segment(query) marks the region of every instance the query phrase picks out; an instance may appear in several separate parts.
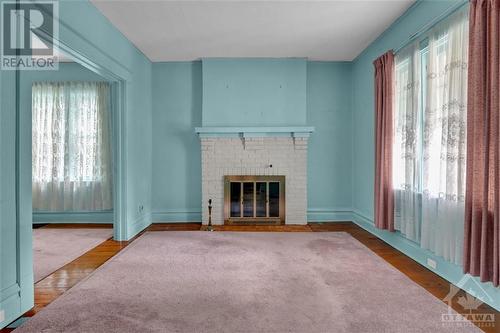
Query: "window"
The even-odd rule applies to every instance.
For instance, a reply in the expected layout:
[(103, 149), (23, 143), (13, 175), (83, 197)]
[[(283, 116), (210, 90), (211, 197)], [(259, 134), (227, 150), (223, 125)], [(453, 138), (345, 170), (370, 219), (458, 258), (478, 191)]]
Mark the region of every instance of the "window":
[(395, 191), (395, 227), (407, 238), (455, 263), (461, 263), (465, 182), (467, 70), (468, 44), (468, 13), (466, 7), (436, 26), (421, 39), (397, 53), (395, 72), (395, 106), (393, 180)]
[(32, 127), (33, 143), (32, 147), (33, 183), (33, 206), (35, 210), (64, 211), (68, 210), (77, 211), (111, 209), (111, 158), (109, 120), (109, 84), (101, 82), (39, 82), (32, 85)]

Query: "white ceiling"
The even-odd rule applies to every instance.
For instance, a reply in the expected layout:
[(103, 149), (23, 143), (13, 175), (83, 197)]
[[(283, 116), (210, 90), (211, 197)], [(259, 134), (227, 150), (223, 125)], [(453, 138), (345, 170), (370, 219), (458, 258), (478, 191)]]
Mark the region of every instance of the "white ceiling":
[(313, 60), (324, 60), (351, 61), (378, 36), (412, 4), (415, 0), (322, 1), (181, 1), (160, 0), (152, 1), (129, 1), (91, 0), (94, 5), (132, 42), (152, 61), (170, 61), (193, 60), (206, 57), (304, 57)]

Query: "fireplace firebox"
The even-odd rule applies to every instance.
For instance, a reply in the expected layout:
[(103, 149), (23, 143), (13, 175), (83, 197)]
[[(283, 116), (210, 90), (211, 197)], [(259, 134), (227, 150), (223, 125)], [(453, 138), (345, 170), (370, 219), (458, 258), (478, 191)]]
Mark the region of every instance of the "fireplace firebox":
[(285, 176), (225, 176), (224, 181), (224, 220), (225, 224), (251, 225), (251, 224), (276, 225), (285, 224)]

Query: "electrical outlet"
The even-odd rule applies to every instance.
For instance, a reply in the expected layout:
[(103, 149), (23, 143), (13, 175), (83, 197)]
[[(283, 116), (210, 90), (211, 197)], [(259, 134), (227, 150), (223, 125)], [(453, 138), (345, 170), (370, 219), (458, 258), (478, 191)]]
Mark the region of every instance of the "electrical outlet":
[(144, 210), (144, 206), (143, 205), (139, 205), (138, 209), (139, 213), (142, 213)]
[(0, 310), (0, 323), (4, 321), (5, 319), (5, 312), (4, 310)]
[(432, 268), (435, 269), (437, 268), (437, 262), (434, 260), (430, 258), (428, 258), (427, 261), (427, 265)]

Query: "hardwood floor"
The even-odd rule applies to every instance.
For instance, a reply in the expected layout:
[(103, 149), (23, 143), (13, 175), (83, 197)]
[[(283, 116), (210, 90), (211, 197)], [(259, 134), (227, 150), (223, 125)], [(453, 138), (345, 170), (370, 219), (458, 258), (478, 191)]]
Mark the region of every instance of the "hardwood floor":
[[(141, 233), (129, 241), (116, 241), (109, 239), (105, 241), (76, 259), (35, 284), (34, 289), (34, 306), (31, 310), (24, 314), (24, 318), (33, 316), (68, 290), (88, 276), (104, 263), (122, 250), (143, 233)], [(110, 224), (51, 224), (43, 226), (45, 228), (110, 228)], [(14, 330), (5, 328), (0, 330), (0, 333), (12, 332)]]
[[(212, 227), (214, 231), (227, 231), (250, 232), (312, 232), (311, 228), (307, 225), (219, 225)], [(206, 230), (208, 226), (203, 226), (201, 230)]]
[[(108, 239), (91, 250), (76, 259), (35, 284), (35, 304), (34, 308), (24, 315), (31, 316), (35, 314), (77, 283), (89, 275), (105, 262), (131, 243), (131, 241), (121, 242)], [(112, 228), (112, 224), (47, 224), (42, 228), (61, 229), (90, 228)]]
[(150, 225), (147, 230), (148, 231), (196, 231), (200, 230), (201, 226), (202, 226), (201, 223), (156, 223), (151, 225)]
[[(444, 299), (449, 292), (450, 284), (445, 280), (358, 226), (351, 222), (337, 222), (333, 223), (311, 223), (305, 226), (291, 225), (267, 226), (214, 226), (215, 231), (235, 231), (274, 232), (347, 232), (371, 250), (440, 300)], [(44, 279), (35, 284), (35, 307), (24, 315), (33, 316), (38, 312), (76, 284), (88, 276), (103, 264), (135, 240), (141, 233), (130, 241), (122, 242), (111, 240), (107, 240), (75, 260), (61, 268)], [(495, 325), (488, 327), (479, 327), (487, 333), (500, 332), (500, 313), (486, 304), (481, 304), (477, 310), (467, 311), (458, 303), (459, 298), (468, 294), (461, 289), (453, 301), (452, 306), (455, 311), (464, 315), (478, 313), (494, 314), (496, 320)], [(200, 223), (167, 223), (165, 224), (155, 224), (149, 227), (146, 231), (194, 231), (203, 229)], [(73, 228), (79, 226), (58, 224), (45, 226), (52, 228)], [(12, 329), (2, 329), (0, 333), (12, 332)], [(93, 225), (93, 227), (109, 227), (109, 225)], [(88, 225), (80, 225), (80, 227), (88, 227)]]

